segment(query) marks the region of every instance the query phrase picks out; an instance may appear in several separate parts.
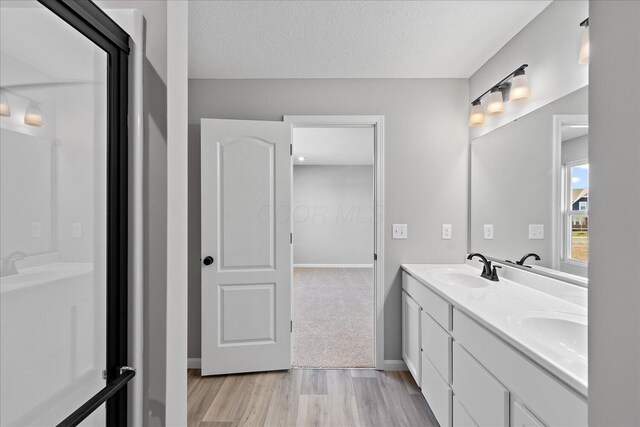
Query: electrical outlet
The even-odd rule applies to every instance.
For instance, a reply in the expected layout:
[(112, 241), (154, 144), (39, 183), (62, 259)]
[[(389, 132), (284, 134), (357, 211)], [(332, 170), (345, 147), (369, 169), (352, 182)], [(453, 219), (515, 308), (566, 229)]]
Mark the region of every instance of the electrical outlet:
[(407, 239), (407, 224), (392, 224), (392, 238), (395, 239)]
[(451, 240), (452, 238), (452, 225), (450, 224), (442, 224), (442, 239), (445, 240)]
[(529, 224), (529, 239), (532, 240), (543, 240), (544, 238), (544, 225), (542, 224)]
[(484, 224), (484, 239), (487, 240), (493, 240), (494, 238), (494, 225), (492, 224)]

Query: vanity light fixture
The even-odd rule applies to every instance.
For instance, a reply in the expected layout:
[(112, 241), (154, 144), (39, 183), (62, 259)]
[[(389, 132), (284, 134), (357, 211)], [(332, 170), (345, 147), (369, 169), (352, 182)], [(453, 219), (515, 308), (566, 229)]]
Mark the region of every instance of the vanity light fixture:
[(6, 97), (5, 94), (0, 92), (0, 116), (3, 117), (10, 117), (11, 115), (11, 111)]
[(37, 127), (43, 127), (44, 123), (43, 119), (42, 112), (37, 104), (30, 102), (26, 110), (24, 118), (24, 123), (27, 125)]
[(525, 73), (524, 67), (516, 70), (511, 84), (511, 88), (509, 100), (512, 102), (517, 103), (524, 102), (528, 100), (530, 96), (530, 89), (528, 83), (528, 79)]
[(495, 86), (497, 87), (492, 88), (488, 98), (487, 114), (489, 115), (500, 114), (504, 112), (504, 107), (503, 92), (499, 86)]
[(485, 118), (483, 108), (480, 100), (477, 100), (472, 103), (469, 121), (469, 126), (478, 126), (484, 124)]
[(580, 52), (579, 57), (579, 64), (588, 64), (589, 62), (590, 51), (589, 30), (589, 18), (587, 18), (580, 23), (580, 27), (584, 27), (582, 40)]
[(491, 115), (500, 114), (504, 112), (505, 108), (504, 103), (510, 100), (514, 102), (523, 102), (529, 99), (530, 95), (530, 90), (525, 70), (529, 64), (523, 64), (482, 94), (471, 103), (471, 108), (469, 122), (469, 126), (477, 126), (484, 123), (484, 114), (482, 107), (481, 100), (488, 94), (488, 98), (486, 114)]

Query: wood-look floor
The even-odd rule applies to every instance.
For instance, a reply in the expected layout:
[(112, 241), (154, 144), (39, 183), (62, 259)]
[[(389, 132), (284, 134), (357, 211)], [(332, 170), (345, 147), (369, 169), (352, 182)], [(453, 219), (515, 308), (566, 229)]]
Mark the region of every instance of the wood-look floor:
[(348, 426), (437, 426), (437, 422), (409, 372), (362, 370), (328, 370), (292, 369), (288, 371), (201, 377), (199, 370), (188, 370), (188, 414), (190, 427), (255, 426), (329, 426), (333, 427)]

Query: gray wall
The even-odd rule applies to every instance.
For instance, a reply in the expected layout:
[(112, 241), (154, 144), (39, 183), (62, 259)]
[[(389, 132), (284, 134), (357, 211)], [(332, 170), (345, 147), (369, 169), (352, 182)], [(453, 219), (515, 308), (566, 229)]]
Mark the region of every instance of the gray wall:
[(590, 124), (589, 147), (591, 182), (590, 222), (589, 311), (589, 424), (593, 426), (640, 426), (640, 274), (640, 223), (637, 218), (640, 207), (640, 102), (640, 2), (622, 1), (590, 1), (591, 40), (590, 75)]
[(162, 0), (100, 0), (96, 2), (103, 9), (131, 8), (140, 10), (145, 18), (145, 28), (144, 93), (143, 97), (145, 145), (144, 150), (144, 163), (146, 168), (144, 172), (145, 211), (144, 218), (145, 257), (144, 261), (145, 329), (145, 374), (143, 379), (145, 392), (143, 413), (145, 418), (145, 424), (151, 426), (165, 426), (166, 364), (166, 336), (167, 276), (166, 272), (167, 246), (167, 154), (166, 146), (167, 122), (166, 78), (167, 74), (167, 3)]
[[(200, 358), (200, 158), (200, 118), (282, 120), (282, 115), (385, 115), (385, 121), (385, 257), (385, 359), (401, 360), (401, 286), (400, 263), (441, 263), (462, 262), (467, 248), (468, 114), (468, 79), (270, 79), (266, 80), (189, 80), (189, 167), (190, 171), (189, 216), (189, 358)], [(409, 239), (405, 240), (391, 240), (391, 223), (407, 223)], [(441, 240), (441, 226), (445, 222), (453, 225), (453, 240)]]
[(470, 77), (470, 102), (501, 79), (509, 72), (526, 63), (530, 66), (526, 71), (531, 89), (531, 99), (527, 102), (519, 104), (508, 103), (503, 114), (487, 117), (484, 125), (470, 128), (470, 135), (472, 140), (541, 107), (581, 88), (588, 84), (588, 67), (577, 63), (583, 29), (577, 25), (589, 15), (589, 2), (585, 0), (577, 1), (554, 1), (514, 37), (477, 71)]
[[(553, 208), (553, 115), (579, 115), (588, 113), (588, 88), (584, 88), (559, 99), (509, 124), (494, 130), (471, 142), (471, 251), (502, 259), (517, 260), (526, 253), (535, 252), (543, 259), (535, 264), (551, 268), (553, 241), (552, 230)], [(528, 224), (544, 224), (545, 240), (529, 240), (528, 235)], [(494, 240), (484, 240), (484, 224), (494, 224)]]
[(323, 166), (306, 165), (294, 166), (293, 175), (294, 264), (372, 264), (373, 252), (373, 234), (374, 230), (373, 215), (373, 166)]

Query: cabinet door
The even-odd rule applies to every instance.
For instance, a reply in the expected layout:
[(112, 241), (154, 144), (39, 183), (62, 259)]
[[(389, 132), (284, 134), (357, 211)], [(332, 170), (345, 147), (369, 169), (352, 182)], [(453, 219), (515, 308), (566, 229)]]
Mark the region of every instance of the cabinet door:
[(420, 329), (420, 318), (421, 308), (406, 292), (402, 292), (402, 351), (403, 359), (416, 382), (419, 387), (421, 384), (420, 357), (421, 359), (420, 338), (421, 334)]

